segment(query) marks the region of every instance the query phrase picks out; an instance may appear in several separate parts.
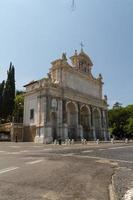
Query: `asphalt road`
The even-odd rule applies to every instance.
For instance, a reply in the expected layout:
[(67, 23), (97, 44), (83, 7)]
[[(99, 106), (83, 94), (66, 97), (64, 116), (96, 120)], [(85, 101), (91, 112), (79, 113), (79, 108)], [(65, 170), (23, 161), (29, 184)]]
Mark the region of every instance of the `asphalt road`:
[[(73, 200), (111, 200), (115, 199), (122, 200), (133, 200), (133, 143), (127, 144), (101, 144), (97, 145), (91, 143), (87, 145), (74, 144), (70, 146), (62, 145), (45, 145), (30, 143), (6, 143), (0, 142), (0, 200)], [(114, 189), (115, 195), (113, 192)]]

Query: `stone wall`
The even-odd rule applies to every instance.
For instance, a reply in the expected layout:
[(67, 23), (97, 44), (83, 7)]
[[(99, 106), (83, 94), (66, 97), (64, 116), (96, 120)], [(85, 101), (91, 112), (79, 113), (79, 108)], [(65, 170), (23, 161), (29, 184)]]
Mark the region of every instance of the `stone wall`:
[(36, 134), (36, 126), (24, 126), (23, 133), (23, 141), (26, 142), (34, 142), (34, 141)]
[[(82, 75), (78, 75), (76, 71), (74, 74), (74, 72), (72, 73), (68, 71), (64, 72), (63, 71), (62, 77), (63, 75), (63, 85), (64, 87), (68, 87), (80, 92), (82, 91), (82, 93), (90, 95), (94, 97), (100, 98), (101, 100), (102, 96), (102, 92), (101, 85), (97, 82), (93, 80), (87, 79), (87, 77), (79, 77)], [(82, 76), (84, 76), (83, 74)]]
[(11, 129), (10, 134), (11, 132), (11, 141), (13, 142), (17, 142), (15, 141), (19, 142), (23, 142), (23, 124), (17, 123), (11, 125)]

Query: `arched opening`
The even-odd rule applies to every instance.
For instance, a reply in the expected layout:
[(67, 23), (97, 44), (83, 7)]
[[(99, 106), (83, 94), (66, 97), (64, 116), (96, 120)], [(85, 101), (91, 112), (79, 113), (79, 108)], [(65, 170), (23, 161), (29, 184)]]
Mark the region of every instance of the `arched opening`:
[(80, 112), (80, 121), (83, 128), (83, 137), (87, 140), (91, 139), (90, 136), (89, 132), (90, 134), (90, 115), (89, 108), (86, 106), (82, 106)]
[(95, 131), (95, 134), (97, 139), (101, 139), (101, 122), (100, 113), (98, 109), (95, 109), (93, 112), (93, 119)]
[(77, 109), (75, 104), (71, 102), (70, 101), (67, 105), (67, 117), (68, 131), (68, 137), (71, 139), (75, 139), (76, 141), (77, 137), (77, 133), (76, 135), (77, 129), (77, 119), (78, 121), (77, 114)]
[(57, 140), (57, 116), (56, 112), (52, 112), (51, 115), (51, 122), (52, 132), (53, 142), (56, 138)]

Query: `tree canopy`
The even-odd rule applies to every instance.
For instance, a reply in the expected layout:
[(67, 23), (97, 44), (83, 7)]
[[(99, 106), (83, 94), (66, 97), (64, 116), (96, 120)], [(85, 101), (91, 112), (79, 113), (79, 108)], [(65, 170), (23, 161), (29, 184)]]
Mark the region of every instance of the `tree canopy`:
[(118, 103), (114, 104), (113, 108), (109, 110), (109, 125), (111, 134), (117, 138), (121, 139), (124, 138), (132, 138), (133, 136), (133, 105), (129, 105), (125, 107), (122, 107), (122, 104), (120, 104), (117, 102)]
[(14, 121), (17, 122), (21, 122), (21, 124), (23, 120), (23, 116), (24, 104), (24, 92), (20, 91), (19, 90), (16, 94), (15, 99), (15, 105), (13, 114), (14, 118)]

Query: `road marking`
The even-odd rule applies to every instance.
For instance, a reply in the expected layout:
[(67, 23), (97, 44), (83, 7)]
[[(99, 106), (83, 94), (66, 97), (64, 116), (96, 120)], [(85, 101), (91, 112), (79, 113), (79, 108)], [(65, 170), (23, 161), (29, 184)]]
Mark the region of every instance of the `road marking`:
[(38, 148), (42, 148), (42, 146), (32, 146), (30, 147)]
[[(80, 155), (70, 155), (73, 156), (80, 158), (84, 158), (97, 159), (102, 160), (100, 159), (107, 160), (115, 162), (119, 162), (126, 163), (133, 164), (133, 161), (122, 160), (118, 159), (112, 159), (101, 157), (96, 156), (92, 156), (84, 155), (86, 156)], [(67, 155), (66, 154), (66, 156), (67, 156)]]
[(65, 157), (66, 156), (73, 156), (75, 154), (73, 153), (69, 153), (65, 154), (60, 154)]
[(47, 152), (48, 151), (52, 151), (54, 149), (42, 149), (40, 150), (29, 150), (29, 152), (34, 153), (42, 152), (42, 153), (46, 151)]
[(22, 157), (18, 159), (27, 160), (34, 160), (36, 158), (32, 157)]
[(6, 151), (0, 151), (0, 153), (4, 153)]
[(93, 150), (86, 150), (82, 151), (82, 153), (87, 153), (95, 151)]
[(102, 151), (106, 150), (108, 149), (99, 149), (97, 150)]
[(11, 168), (7, 168), (0, 170), (0, 174), (12, 171), (18, 169), (20, 167), (9, 167)]
[(28, 150), (24, 150), (20, 151), (20, 153), (26, 153), (30, 151)]
[(127, 148), (133, 148), (133, 146), (122, 146), (118, 147), (115, 147), (107, 148), (112, 150), (114, 149), (118, 149)]
[(48, 151), (54, 150), (51, 148), (46, 149), (36, 150), (35, 152)]
[(7, 152), (8, 155), (16, 155), (20, 154), (20, 152)]
[(30, 165), (39, 163), (43, 161), (44, 160), (36, 160), (34, 161), (26, 162), (26, 164), (30, 164)]
[(7, 147), (16, 148), (20, 148), (20, 146), (9, 146)]

